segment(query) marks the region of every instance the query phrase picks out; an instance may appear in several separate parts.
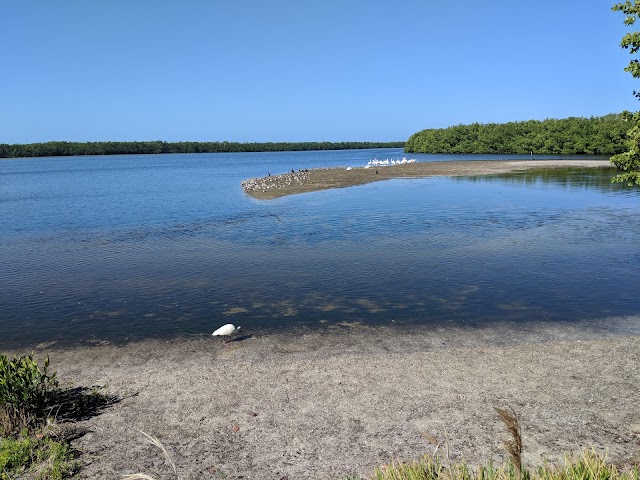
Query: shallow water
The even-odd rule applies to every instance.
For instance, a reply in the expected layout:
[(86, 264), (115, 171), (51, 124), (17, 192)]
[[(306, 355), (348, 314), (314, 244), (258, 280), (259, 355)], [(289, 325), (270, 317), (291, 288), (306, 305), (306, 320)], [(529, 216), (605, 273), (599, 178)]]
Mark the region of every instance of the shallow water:
[[(99, 340), (120, 342), (130, 339), (209, 333), (222, 323), (233, 322), (252, 332), (286, 328), (313, 329), (339, 324), (392, 324), (406, 326), (448, 323), (475, 325), (496, 321), (572, 321), (640, 314), (637, 287), (640, 283), (640, 192), (609, 184), (610, 170), (564, 170), (479, 177), (403, 179), (263, 201), (251, 200), (240, 188), (241, 179), (321, 166), (362, 166), (371, 158), (396, 158), (406, 156), (399, 150), (356, 151), (84, 157), (10, 160), (0, 162), (0, 302), (0, 347), (28, 346), (43, 341), (70, 343)], [(410, 155), (420, 161), (452, 159), (448, 156)], [(455, 156), (463, 160), (487, 158), (478, 156)]]

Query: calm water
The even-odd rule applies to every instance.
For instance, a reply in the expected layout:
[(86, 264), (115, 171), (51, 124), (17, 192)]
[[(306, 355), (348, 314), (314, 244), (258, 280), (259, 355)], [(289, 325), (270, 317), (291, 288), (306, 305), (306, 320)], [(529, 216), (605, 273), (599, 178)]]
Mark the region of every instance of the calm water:
[[(363, 166), (369, 159), (405, 157), (401, 150), (365, 150), (359, 151), (167, 155), (25, 159), (0, 161), (0, 348), (27, 346), (51, 340), (67, 343), (208, 334), (218, 325), (232, 321), (250, 332), (287, 328), (316, 329), (342, 322), (412, 326), (437, 323), (478, 324), (495, 321), (561, 321), (592, 320), (640, 313), (640, 191), (609, 185), (610, 171), (569, 170), (483, 177), (394, 180), (357, 187), (294, 196), (266, 202), (250, 199), (240, 188), (241, 179), (319, 166)], [(449, 156), (409, 155), (423, 162), (453, 158)], [(487, 157), (455, 156), (459, 159), (478, 159)]]

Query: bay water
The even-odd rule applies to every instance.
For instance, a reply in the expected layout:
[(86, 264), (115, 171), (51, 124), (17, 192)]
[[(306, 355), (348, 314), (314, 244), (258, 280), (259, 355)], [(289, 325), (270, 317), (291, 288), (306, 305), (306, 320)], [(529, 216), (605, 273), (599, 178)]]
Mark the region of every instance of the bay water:
[(497, 322), (600, 322), (605, 318), (640, 315), (640, 191), (610, 184), (610, 169), (563, 169), (490, 176), (401, 179), (260, 201), (245, 195), (239, 183), (246, 178), (309, 168), (365, 165), (370, 159), (415, 158), (419, 161), (493, 159), (531, 159), (527, 156), (421, 155), (405, 154), (399, 149), (337, 151), (150, 155), (13, 159), (0, 161), (0, 348), (31, 347), (43, 342), (66, 344), (207, 335), (224, 323), (240, 324), (246, 332), (311, 331), (356, 325), (394, 325), (400, 328), (448, 324), (469, 327)]

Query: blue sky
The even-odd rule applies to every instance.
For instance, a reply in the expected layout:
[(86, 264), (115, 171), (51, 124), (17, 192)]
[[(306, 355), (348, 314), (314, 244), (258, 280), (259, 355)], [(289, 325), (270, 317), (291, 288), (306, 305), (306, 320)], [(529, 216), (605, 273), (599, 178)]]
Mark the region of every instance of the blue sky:
[(597, 115), (639, 109), (631, 90), (640, 89), (624, 69), (631, 56), (618, 45), (626, 30), (621, 13), (609, 10), (613, 2), (594, 0), (582, 1), (461, 0), (454, 2), (423, 0), (368, 1), (332, 0), (159, 0), (59, 1), (0, 0), (0, 65), (0, 143), (25, 143), (56, 140), (77, 141), (130, 140), (201, 141), (402, 141), (418, 130), (474, 122), (482, 123)]

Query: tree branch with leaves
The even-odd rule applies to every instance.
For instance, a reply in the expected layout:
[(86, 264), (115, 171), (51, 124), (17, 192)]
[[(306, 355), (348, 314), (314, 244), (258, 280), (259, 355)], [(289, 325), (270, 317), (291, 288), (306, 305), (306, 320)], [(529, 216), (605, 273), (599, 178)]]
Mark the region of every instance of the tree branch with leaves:
[[(611, 163), (624, 172), (614, 177), (611, 182), (620, 183), (626, 183), (630, 186), (636, 185), (640, 187), (640, 112), (633, 113), (625, 112), (626, 120), (631, 123), (632, 127), (627, 133), (627, 141), (628, 151), (611, 157)], [(632, 2), (628, 0), (624, 3), (615, 4), (612, 8), (613, 11), (622, 11), (626, 16), (624, 22), (625, 26), (632, 26), (640, 16), (640, 5), (636, 4), (635, 0)], [(620, 46), (628, 50), (631, 55), (637, 55), (640, 50), (640, 32), (635, 32), (627, 33), (622, 39)], [(631, 74), (634, 78), (640, 78), (640, 61), (636, 58), (632, 58), (625, 70)], [(640, 92), (634, 90), (633, 94), (640, 99)]]

